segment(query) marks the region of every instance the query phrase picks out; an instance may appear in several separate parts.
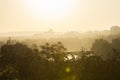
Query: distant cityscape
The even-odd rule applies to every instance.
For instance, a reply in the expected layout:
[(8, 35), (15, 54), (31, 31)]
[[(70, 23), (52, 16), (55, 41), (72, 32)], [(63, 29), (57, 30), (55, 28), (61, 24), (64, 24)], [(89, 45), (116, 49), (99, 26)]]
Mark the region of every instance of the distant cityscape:
[(77, 37), (81, 38), (87, 36), (87, 38), (90, 34), (92, 36), (90, 37), (95, 36), (110, 35), (119, 34), (120, 32), (120, 26), (112, 26), (109, 30), (97, 31), (93, 31), (81, 32), (75, 31), (61, 32), (54, 32), (54, 30), (50, 29), (47, 31), (27, 31), (15, 32), (1, 33), (0, 32), (0, 37), (11, 37), (9, 36), (14, 37), (19, 37), (22, 36), (20, 37), (27, 36), (31, 36), (45, 38), (51, 38), (66, 37)]

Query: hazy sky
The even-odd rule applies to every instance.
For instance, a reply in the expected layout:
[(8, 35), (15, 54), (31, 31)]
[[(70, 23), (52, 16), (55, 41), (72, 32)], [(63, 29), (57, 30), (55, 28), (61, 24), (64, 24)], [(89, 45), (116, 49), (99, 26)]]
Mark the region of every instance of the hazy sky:
[(0, 32), (7, 32), (26, 31), (46, 31), (50, 29), (50, 28), (54, 30), (55, 31), (72, 31), (70, 30), (76, 31), (80, 31), (97, 30), (108, 29), (112, 26), (116, 25), (120, 25), (120, 0), (0, 0)]

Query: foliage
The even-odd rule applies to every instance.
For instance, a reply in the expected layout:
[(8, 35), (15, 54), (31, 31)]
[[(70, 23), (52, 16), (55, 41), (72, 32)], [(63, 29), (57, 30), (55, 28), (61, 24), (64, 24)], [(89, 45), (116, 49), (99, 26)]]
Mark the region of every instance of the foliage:
[[(22, 43), (17, 42), (15, 43), (11, 43), (11, 41), (9, 41), (0, 48), (0, 80), (119, 80), (120, 78), (120, 50), (119, 52), (120, 41), (119, 39), (111, 41), (113, 42), (111, 43), (101, 39), (100, 40), (96, 40), (93, 45), (92, 51), (80, 51), (79, 54), (74, 54), (74, 52), (67, 52), (67, 50), (66, 50), (61, 42), (59, 42), (55, 44), (46, 43), (46, 44), (39, 47), (30, 48), (26, 45)], [(104, 57), (102, 56), (106, 56), (107, 53), (108, 57)], [(98, 55), (98, 54), (102, 54), (103, 55)]]

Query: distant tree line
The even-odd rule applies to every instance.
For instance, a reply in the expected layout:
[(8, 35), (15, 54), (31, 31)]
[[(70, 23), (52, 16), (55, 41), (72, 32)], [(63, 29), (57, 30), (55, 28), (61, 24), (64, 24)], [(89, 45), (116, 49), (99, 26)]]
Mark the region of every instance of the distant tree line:
[(46, 43), (45, 45), (39, 46), (33, 45), (32, 49), (28, 46), (22, 43), (17, 42), (13, 42), (10, 40), (7, 41), (0, 49), (0, 80), (119, 80), (120, 78), (120, 39), (118, 38), (119, 39), (115, 39), (111, 42), (107, 42), (106, 40), (100, 39), (95, 41), (90, 51), (83, 50), (79, 51), (79, 54), (74, 54), (74, 52), (67, 52), (67, 49), (63, 46), (64, 45), (60, 42), (54, 44)]

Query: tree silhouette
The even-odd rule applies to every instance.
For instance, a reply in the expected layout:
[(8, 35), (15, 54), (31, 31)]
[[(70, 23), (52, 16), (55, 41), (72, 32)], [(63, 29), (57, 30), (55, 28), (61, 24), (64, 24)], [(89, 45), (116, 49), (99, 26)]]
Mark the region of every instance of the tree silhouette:
[(110, 43), (105, 40), (101, 39), (97, 39), (97, 41), (96, 39), (92, 46), (91, 50), (95, 52), (96, 54), (96, 55), (100, 56), (105, 59), (109, 57), (107, 56), (113, 52), (112, 49), (112, 47)]
[[(64, 60), (64, 56), (66, 51), (66, 47), (65, 49), (61, 42), (56, 43), (58, 44), (52, 44), (46, 43), (46, 44), (41, 46), (41, 50), (42, 49), (40, 53), (44, 55), (41, 55), (46, 58), (48, 60), (54, 60), (55, 61), (60, 60)], [(62, 57), (62, 55), (63, 55), (63, 56)]]
[[(101, 39), (94, 41), (92, 48), (92, 51), (83, 50), (78, 52), (77, 54), (74, 52), (67, 52), (66, 48), (64, 48), (63, 44), (60, 42), (54, 44), (46, 43), (46, 44), (39, 47), (35, 45), (31, 48), (26, 45), (22, 43), (17, 42), (15, 43), (11, 43), (11, 40), (9, 44), (7, 43), (2, 46), (1, 45), (0, 52), (1, 55), (0, 60), (0, 80), (16, 80), (14, 79), (21, 80), (119, 80), (120, 78), (120, 62), (119, 43), (120, 43), (119, 39), (116, 39), (114, 40), (110, 43), (105, 40)], [(76, 55), (77, 57), (77, 58), (75, 57)], [(107, 59), (106, 57), (107, 55)], [(104, 58), (105, 56), (105, 60)]]

